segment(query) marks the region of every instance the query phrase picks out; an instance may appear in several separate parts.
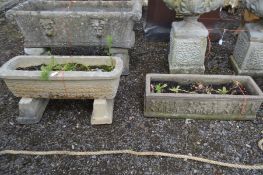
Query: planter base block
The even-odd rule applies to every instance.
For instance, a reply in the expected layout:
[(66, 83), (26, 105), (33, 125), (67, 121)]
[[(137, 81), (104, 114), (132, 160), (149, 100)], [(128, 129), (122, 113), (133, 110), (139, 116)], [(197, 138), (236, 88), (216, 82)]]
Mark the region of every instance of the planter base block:
[(185, 74), (183, 73), (192, 74), (204, 74), (205, 70), (205, 66), (203, 65), (201, 66), (193, 66), (195, 67), (187, 66), (188, 67), (181, 66), (175, 67), (176, 66), (172, 67), (174, 66), (169, 66), (170, 74)]
[(47, 48), (24, 48), (24, 51), (26, 55), (43, 55), (47, 54), (48, 50)]
[(184, 21), (178, 22), (173, 22), (170, 37), (170, 52), (168, 58), (169, 61), (170, 73), (184, 73), (186, 74), (193, 73), (204, 74), (204, 64), (207, 42), (208, 31), (202, 23), (198, 22), (196, 17), (187, 17)]
[(93, 105), (93, 110), (91, 118), (91, 124), (94, 125), (111, 124), (112, 124), (113, 112), (114, 100), (112, 99), (95, 99)]
[(239, 34), (235, 48), (233, 53), (233, 57), (230, 59), (234, 68), (237, 73), (241, 75), (258, 76), (262, 76), (263, 74), (263, 35), (262, 33), (263, 29), (263, 25), (262, 21), (257, 23), (249, 23), (245, 25), (244, 30), (244, 31)]
[(22, 98), (19, 103), (19, 115), (16, 119), (19, 124), (33, 124), (38, 123), (41, 119), (47, 105), (49, 101), (49, 99), (38, 99), (26, 98)]
[(238, 75), (246, 75), (254, 77), (258, 77), (263, 76), (263, 70), (244, 70), (240, 69), (236, 61), (232, 55), (230, 58), (230, 60), (232, 65), (235, 71)]
[(128, 49), (118, 48), (112, 48), (111, 51), (113, 56), (116, 56), (121, 58), (123, 62), (124, 68), (122, 74), (123, 75), (128, 75), (129, 73), (129, 56)]

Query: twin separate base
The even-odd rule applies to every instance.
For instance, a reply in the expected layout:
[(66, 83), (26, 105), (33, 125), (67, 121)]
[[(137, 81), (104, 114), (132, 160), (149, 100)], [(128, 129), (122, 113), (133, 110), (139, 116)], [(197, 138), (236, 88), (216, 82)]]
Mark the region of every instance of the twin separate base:
[[(128, 75), (129, 73), (129, 56), (128, 49), (122, 48), (112, 48), (111, 51), (112, 52), (112, 56), (116, 56), (121, 58), (123, 62), (124, 68), (122, 74), (123, 75)], [(30, 55), (47, 55), (48, 53), (48, 49), (46, 48), (24, 48), (24, 50), (25, 54)]]
[[(38, 123), (41, 119), (44, 113), (46, 106), (48, 105), (49, 99), (38, 99), (26, 98), (22, 98), (19, 103), (19, 115), (16, 120), (20, 124), (33, 124)], [(95, 99), (93, 105), (93, 110), (91, 118), (91, 124), (94, 125), (110, 124), (112, 123), (113, 113), (114, 100), (112, 99)]]

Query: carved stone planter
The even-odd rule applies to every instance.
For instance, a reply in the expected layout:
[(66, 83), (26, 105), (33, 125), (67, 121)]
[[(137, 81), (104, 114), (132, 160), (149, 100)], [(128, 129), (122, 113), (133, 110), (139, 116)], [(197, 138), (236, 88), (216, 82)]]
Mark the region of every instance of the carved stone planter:
[[(199, 15), (216, 9), (225, 5), (232, 5), (233, 1), (238, 1), (236, 0), (181, 0), (163, 0), (169, 8), (174, 9), (178, 13), (182, 14), (188, 17), (183, 21), (179, 22), (175, 22), (172, 24), (172, 28), (170, 36), (170, 44), (169, 65), (170, 73), (192, 73), (203, 74), (205, 70), (204, 63), (207, 41), (208, 31), (203, 24), (197, 21)], [(189, 16), (195, 16), (197, 17), (190, 18)]]
[[(33, 66), (50, 63), (51, 59), (51, 56), (17, 56), (6, 63), (0, 68), (0, 77), (3, 78), (8, 87), (13, 94), (18, 97), (38, 99), (94, 99), (94, 109), (98, 108), (101, 110), (93, 110), (92, 124), (108, 124), (112, 122), (113, 99), (115, 98), (119, 83), (120, 78), (123, 68), (123, 63), (121, 59), (117, 57), (113, 57), (113, 61), (115, 68), (110, 72), (100, 72), (98, 71), (94, 72), (72, 71), (51, 72), (49, 80), (45, 81), (41, 80), (41, 71), (32, 71), (16, 70), (16, 68)], [(90, 56), (55, 56), (56, 63), (61, 64), (73, 62), (76, 63), (80, 63), (86, 65), (110, 65), (112, 60), (108, 57)], [(31, 107), (39, 103), (31, 100), (22, 100), (22, 106), (25, 105), (25, 101), (27, 101)], [(93, 111), (98, 111), (101, 115), (97, 116)], [(34, 103), (31, 106), (30, 103)]]
[[(245, 25), (244, 30), (244, 31), (240, 33), (236, 44), (233, 56), (231, 59), (233, 66), (237, 73), (242, 75), (259, 76), (263, 76), (263, 21), (261, 20), (260, 22), (256, 23), (250, 23)], [(260, 16), (263, 16), (263, 1), (259, 0), (246, 0), (245, 2), (248, 9)]]
[[(23, 3), (8, 11), (6, 15), (9, 19), (15, 19), (24, 37), (24, 44), (25, 48), (65, 47), (84, 46), (106, 46), (106, 36), (111, 35), (113, 39), (112, 47), (126, 49), (133, 47), (135, 40), (135, 35), (133, 29), (134, 22), (140, 20), (142, 13), (142, 6), (140, 0), (124, 1), (102, 1), (98, 0), (90, 1), (62, 1), (30, 0)], [(128, 56), (123, 55), (124, 62), (128, 62)], [(30, 54), (31, 52), (26, 49), (25, 52)], [(124, 54), (123, 50), (120, 54)]]
[[(204, 75), (182, 74), (148, 74), (146, 77), (146, 89), (144, 113), (146, 117), (169, 117), (173, 118), (202, 119), (232, 120), (250, 120), (255, 119), (257, 110), (259, 109), (261, 104), (263, 101), (263, 94), (260, 89), (256, 84), (251, 77), (245, 76), (238, 76), (216, 75)], [(241, 82), (252, 95), (223, 95), (207, 94), (203, 94), (161, 93), (153, 93), (150, 86), (152, 81), (176, 81), (182, 83), (196, 82), (211, 83), (226, 83), (234, 80)]]

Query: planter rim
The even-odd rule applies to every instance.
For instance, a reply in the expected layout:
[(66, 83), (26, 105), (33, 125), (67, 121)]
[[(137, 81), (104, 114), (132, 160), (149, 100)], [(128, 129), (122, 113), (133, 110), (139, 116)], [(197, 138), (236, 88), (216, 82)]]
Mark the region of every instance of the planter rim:
[[(7, 11), (7, 17), (12, 19), (13, 17), (12, 16), (26, 15), (26, 14), (35, 16), (39, 16), (39, 15), (48, 17), (48, 16), (52, 15), (53, 16), (61, 16), (70, 15), (75, 16), (79, 15), (95, 17), (104, 17), (106, 13), (108, 17), (120, 17), (121, 14), (121, 18), (125, 17), (125, 16), (129, 18), (130, 16), (134, 21), (139, 21), (142, 15), (142, 5), (140, 0), (122, 1), (103, 1), (102, 3), (106, 4), (117, 3), (121, 4), (122, 3), (131, 3), (131, 11), (124, 12), (120, 11), (102, 13), (97, 11), (92, 12), (86, 11), (68, 11), (44, 10), (46, 11), (41, 10), (37, 11), (38, 10), (23, 10), (23, 5), (30, 3), (46, 2), (47, 3), (54, 3), (58, 4), (69, 3), (69, 1), (65, 1), (39, 0), (38, 1), (34, 0), (28, 0), (11, 9)], [(84, 4), (94, 4), (99, 2), (99, 0), (95, 0), (93, 1), (74, 1), (74, 5), (76, 3), (81, 5)], [(124, 13), (127, 15), (122, 15)]]
[[(224, 75), (209, 75), (189, 74), (156, 74), (152, 73), (146, 75), (146, 87), (145, 93), (146, 91), (146, 96), (157, 97), (155, 98), (164, 97), (187, 98), (214, 98), (218, 100), (222, 99), (254, 99), (263, 100), (263, 94), (261, 90), (250, 76), (244, 76)], [(177, 93), (154, 93), (150, 92), (150, 83), (152, 78), (160, 78), (161, 75), (161, 77), (170, 78), (176, 78), (176, 77), (188, 79), (188, 77), (197, 78), (211, 78), (218, 79), (223, 78), (231, 80), (234, 80), (247, 79), (249, 84), (251, 84), (258, 95), (229, 95), (209, 94), (197, 94)]]
[[(0, 69), (0, 78), (7, 79), (21, 79), (40, 80), (41, 76), (41, 71), (30, 71), (18, 70), (14, 70), (11, 65), (14, 64), (17, 60), (21, 59), (25, 59), (29, 58), (37, 60), (38, 59), (50, 59), (54, 56), (55, 58), (60, 59), (67, 61), (68, 60), (72, 60), (70, 61), (74, 63), (74, 59), (80, 58), (78, 59), (101, 60), (99, 61), (107, 60), (111, 57), (107, 56), (60, 56), (56, 55), (46, 56), (35, 56), (31, 55), (29, 56), (17, 56), (11, 59), (3, 65)], [(73, 80), (71, 81), (78, 80), (83, 80), (114, 79), (118, 78), (121, 74), (123, 69), (123, 61), (118, 57), (115, 56), (111, 58), (116, 61), (115, 62), (115, 68), (110, 72), (95, 72), (89, 71), (91, 72), (85, 71), (51, 71), (50, 75), (51, 74), (57, 72), (56, 76), (51, 76), (49, 79), (50, 81), (55, 80)], [(100, 64), (98, 63), (98, 65), (102, 65)]]

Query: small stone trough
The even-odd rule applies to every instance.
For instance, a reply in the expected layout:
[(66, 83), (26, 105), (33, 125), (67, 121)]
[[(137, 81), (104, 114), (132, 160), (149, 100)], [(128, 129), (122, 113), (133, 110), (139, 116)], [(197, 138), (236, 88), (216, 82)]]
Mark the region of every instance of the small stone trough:
[[(214, 75), (205, 75), (183, 74), (148, 74), (146, 77), (146, 90), (144, 112), (145, 117), (166, 117), (180, 119), (178, 118), (195, 119), (205, 119), (228, 120), (252, 120), (256, 118), (256, 113), (263, 101), (263, 94), (260, 89), (251, 77), (247, 76)], [(199, 94), (177, 93), (157, 93), (151, 92), (151, 81), (175, 81), (181, 83), (198, 82), (218, 84), (231, 82), (232, 80), (238, 81), (253, 95), (230, 95), (208, 94)]]
[(35, 71), (15, 70), (19, 67), (26, 67), (44, 64), (49, 64), (53, 56), (17, 56), (10, 60), (1, 67), (0, 72), (0, 78), (3, 78), (8, 87), (13, 94), (18, 97), (23, 97), (19, 104), (20, 112), (18, 119), (20, 123), (37, 123), (41, 118), (49, 99), (94, 99), (94, 105), (91, 123), (94, 124), (108, 124), (112, 123), (113, 101), (116, 95), (119, 84), (120, 78), (123, 68), (123, 62), (119, 57), (95, 56), (55, 56), (54, 58), (57, 64), (74, 63), (78, 63), (86, 65), (110, 65), (113, 63), (115, 67), (111, 72), (92, 71), (88, 72), (78, 71), (52, 71), (48, 81), (41, 80), (41, 71)]

